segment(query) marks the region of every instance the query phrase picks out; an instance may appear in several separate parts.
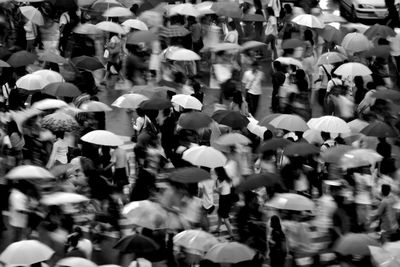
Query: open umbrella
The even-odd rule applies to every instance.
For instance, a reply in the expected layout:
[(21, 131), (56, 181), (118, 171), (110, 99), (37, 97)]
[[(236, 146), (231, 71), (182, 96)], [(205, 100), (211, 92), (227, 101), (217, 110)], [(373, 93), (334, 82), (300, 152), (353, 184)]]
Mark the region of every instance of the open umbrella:
[(241, 51), (242, 49), (243, 51), (246, 50), (250, 49), (259, 48), (265, 46), (266, 44), (262, 42), (256, 41), (251, 40), (246, 42), (241, 45), (242, 47)]
[(138, 108), (140, 104), (144, 101), (149, 99), (149, 98), (140, 94), (124, 94), (115, 100), (111, 105), (120, 108), (127, 108), (134, 109)]
[(75, 130), (79, 129), (79, 126), (75, 119), (71, 116), (62, 112), (55, 112), (44, 117), (42, 120), (41, 126), (44, 128), (49, 130), (53, 132), (71, 132)]
[(83, 23), (85, 24), (80, 24), (73, 29), (73, 32), (79, 34), (88, 35), (92, 35), (101, 33), (101, 31), (97, 26), (90, 23)]
[(85, 56), (81, 56), (73, 58), (72, 57), (72, 62), (75, 66), (76, 68), (92, 71), (105, 68), (104, 67), (104, 65), (100, 62), (98, 58), (94, 57), (87, 56), (83, 55)]
[(294, 143), (289, 140), (284, 138), (274, 138), (262, 143), (258, 149), (259, 152), (262, 153), (267, 151), (281, 149), (291, 144), (293, 144)]
[(172, 26), (160, 28), (159, 35), (166, 38), (177, 37), (182, 37), (187, 35), (191, 33), (188, 30), (182, 26), (178, 25), (170, 25)]
[(230, 127), (234, 129), (241, 129), (247, 126), (249, 122), (249, 120), (244, 116), (240, 113), (235, 111), (221, 110), (215, 112), (212, 116), (213, 119), (220, 124), (222, 124)]
[(310, 199), (301, 195), (293, 193), (281, 193), (283, 194), (278, 194), (272, 199), (268, 202), (267, 201), (266, 205), (273, 208), (286, 210), (305, 211), (310, 211), (314, 210), (315, 206), (314, 202)]
[(319, 34), (325, 41), (329, 42), (333, 42), (336, 44), (341, 44), (344, 37), (343, 33), (341, 31), (330, 25), (326, 25), (324, 29), (319, 30)]
[(146, 110), (162, 110), (168, 108), (169, 108), (172, 106), (171, 101), (167, 99), (157, 98), (151, 98), (153, 99), (146, 100), (142, 102), (139, 106), (141, 109)]
[(129, 19), (125, 21), (120, 25), (127, 27), (141, 31), (147, 31), (148, 29), (147, 25), (142, 21), (137, 19)]
[(215, 245), (208, 250), (204, 258), (213, 262), (218, 263), (230, 263), (232, 264), (251, 260), (255, 257), (255, 252), (247, 246), (243, 244), (236, 242), (226, 242), (224, 243), (220, 243)]
[(313, 144), (305, 143), (292, 143), (284, 148), (284, 150), (283, 154), (287, 156), (306, 156), (310, 155), (317, 154), (320, 152), (320, 149), (314, 145)]
[(159, 249), (159, 245), (152, 239), (140, 234), (135, 234), (121, 238), (113, 248), (118, 250), (122, 253), (135, 253), (136, 255), (140, 255), (154, 253)]
[(179, 168), (170, 173), (169, 178), (170, 180), (181, 183), (187, 184), (191, 184), (200, 182), (211, 178), (210, 173), (200, 168), (196, 167), (186, 167), (184, 168)]
[(166, 58), (171, 60), (178, 61), (192, 61), (201, 60), (201, 57), (196, 53), (190, 50), (182, 48), (180, 48), (167, 53)]
[(196, 130), (207, 127), (211, 124), (213, 120), (206, 114), (201, 112), (191, 112), (189, 113), (185, 113), (181, 115), (178, 121), (178, 125), (184, 129), (192, 130)]
[(238, 50), (236, 51), (238, 51), (242, 48), (240, 45), (233, 43), (229, 43), (226, 42), (222, 43), (217, 43), (207, 47), (205, 47), (200, 51), (203, 52), (207, 51), (209, 50), (213, 52), (228, 51), (230, 52)]
[(263, 15), (257, 14), (247, 14), (243, 15), (243, 16), (241, 20), (243, 21), (252, 22), (265, 22), (266, 20)]
[(387, 90), (379, 90), (375, 92), (372, 96), (373, 97), (377, 99), (383, 99), (393, 101), (400, 101), (400, 92), (395, 90), (389, 89), (385, 89)]
[(38, 166), (28, 165), (23, 165), (15, 167), (12, 170), (7, 173), (5, 177), (9, 179), (15, 180), (22, 179), (50, 179), (54, 178), (54, 175), (50, 173), (50, 172), (43, 168)]
[(379, 242), (366, 234), (359, 234), (349, 233), (339, 238), (336, 242), (334, 246), (334, 251), (344, 256), (349, 255), (365, 256), (370, 255), (370, 250), (369, 252), (368, 246), (380, 246)]
[(127, 8), (123, 7), (119, 7), (115, 6), (117, 7), (111, 7), (104, 12), (103, 15), (105, 17), (126, 17), (131, 16), (134, 14)]
[(324, 141), (321, 136), (321, 132), (317, 130), (313, 129), (309, 129), (303, 133), (303, 137), (308, 143), (313, 144), (321, 145), (325, 142)]
[(51, 83), (64, 82), (64, 80), (62, 76), (57, 72), (51, 70), (45, 69), (41, 70), (39, 70), (32, 73), (39, 76), (43, 79), (43, 80), (46, 85), (50, 84)]
[(215, 141), (218, 145), (227, 146), (234, 146), (238, 144), (243, 145), (247, 145), (251, 143), (251, 140), (249, 139), (245, 136), (241, 134), (237, 133), (229, 133), (221, 136)]
[(318, 17), (322, 22), (326, 23), (330, 23), (335, 22), (344, 23), (348, 21), (344, 18), (340, 16), (330, 13), (323, 13)]
[(66, 257), (68, 258), (64, 258), (58, 261), (55, 266), (58, 267), (98, 267), (95, 263), (91, 261), (84, 258), (78, 257)]
[(248, 177), (236, 187), (236, 192), (244, 192), (260, 188), (260, 187), (271, 186), (281, 183), (281, 178), (276, 174), (272, 173), (268, 173), (262, 172), (264, 173), (255, 174), (251, 175)]
[(361, 131), (362, 130), (369, 125), (369, 123), (365, 121), (359, 119), (355, 119), (347, 123), (352, 133), (360, 133)]
[(169, 15), (172, 16), (177, 14), (185, 16), (191, 16), (196, 17), (200, 16), (200, 12), (192, 5), (194, 4), (186, 3), (182, 3), (184, 4), (179, 4), (172, 7), (171, 7), (169, 11)]
[(11, 67), (11, 65), (6, 62), (2, 60), (0, 60), (0, 68)]
[(105, 104), (101, 102), (97, 101), (88, 101), (84, 103), (78, 108), (86, 112), (105, 112), (112, 111), (112, 108)]
[(340, 159), (344, 156), (344, 154), (350, 151), (356, 149), (351, 146), (345, 145), (338, 145), (333, 147), (332, 147), (321, 152), (321, 156), (320, 154), (322, 160), (327, 163), (338, 163)]
[(376, 37), (380, 38), (385, 39), (388, 37), (392, 37), (396, 36), (396, 32), (391, 28), (385, 25), (377, 24), (370, 26), (364, 33), (364, 34), (367, 38), (371, 40), (375, 38)]
[(267, 127), (261, 126), (255, 123), (250, 123), (247, 125), (247, 129), (253, 134), (263, 139), (264, 138), (264, 134), (268, 129)]
[(287, 130), (293, 132), (298, 131), (303, 132), (309, 129), (306, 122), (305, 123), (304, 119), (297, 115), (287, 114), (283, 114), (271, 120), (269, 124), (275, 127), (276, 128)]
[(158, 37), (153, 32), (146, 30), (147, 31), (142, 30), (142, 31), (135, 32), (127, 36), (127, 44), (131, 44), (148, 43), (158, 40)]
[(222, 16), (233, 18), (241, 18), (242, 16), (242, 12), (238, 3), (234, 2), (214, 2), (211, 7), (211, 11), (212, 9), (217, 15)]
[(47, 85), (46, 81), (41, 77), (39, 75), (33, 74), (27, 74), (23, 76), (16, 81), (16, 87), (26, 90), (31, 91), (40, 90)]
[(34, 103), (32, 106), (32, 108), (40, 110), (44, 110), (57, 109), (65, 107), (69, 106), (68, 105), (67, 103), (61, 100), (57, 99), (45, 99)]
[(317, 65), (333, 64), (345, 61), (347, 58), (347, 57), (340, 53), (334, 52), (328, 52), (323, 54), (318, 58)]
[(304, 41), (300, 40), (296, 38), (293, 38), (285, 40), (282, 43), (282, 49), (294, 49), (299, 47), (304, 46)]
[(41, 61), (54, 63), (59, 64), (64, 64), (68, 61), (65, 58), (59, 55), (49, 51), (44, 51), (40, 53), (38, 53), (38, 59)]
[(335, 74), (343, 77), (354, 76), (366, 76), (371, 74), (372, 73), (370, 69), (366, 66), (363, 64), (355, 62), (351, 62), (340, 65), (334, 72)]
[(349, 127), (345, 121), (337, 117), (333, 116), (321, 116), (323, 117), (310, 119), (307, 124), (312, 129), (332, 133), (347, 133), (351, 132)]
[(46, 261), (50, 259), (54, 253), (54, 250), (42, 243), (36, 240), (22, 240), (24, 241), (15, 242), (11, 244), (4, 250), (0, 256), (0, 262), (6, 265), (19, 266), (28, 266), (35, 263)]
[(275, 61), (279, 61), (281, 63), (285, 65), (293, 65), (301, 69), (303, 69), (303, 67), (302, 62), (301, 62), (298, 60), (291, 57), (280, 57), (275, 60)]
[(339, 160), (338, 165), (342, 168), (346, 170), (352, 168), (356, 168), (366, 166), (375, 165), (376, 163), (381, 161), (383, 157), (375, 151), (371, 149), (354, 149), (344, 153), (343, 157)]
[(214, 12), (211, 8), (214, 2), (210, 1), (206, 1), (199, 3), (195, 5), (195, 7), (201, 15), (214, 14), (215, 14), (215, 10)]
[(390, 126), (384, 122), (376, 120), (361, 130), (360, 134), (361, 133), (368, 136), (381, 137), (398, 137), (398, 135), (396, 131)]
[(372, 46), (370, 42), (366, 36), (360, 33), (354, 32), (352, 33), (348, 33), (343, 39), (341, 45), (345, 50), (352, 52), (359, 52), (369, 50)]
[(212, 168), (222, 167), (226, 164), (227, 160), (223, 153), (219, 151), (212, 147), (206, 146), (196, 146), (190, 148), (183, 152), (183, 154), (182, 159), (187, 161), (192, 164), (198, 166)]
[(178, 94), (173, 96), (171, 102), (176, 104), (184, 108), (184, 109), (188, 109), (201, 110), (203, 105), (202, 104), (198, 99), (192, 96), (188, 95), (180, 94)]
[(279, 113), (273, 113), (275, 114), (270, 114), (261, 119), (258, 124), (262, 126), (264, 126), (268, 128), (270, 126), (270, 122), (277, 117), (283, 114)]
[(390, 54), (391, 50), (390, 45), (380, 45), (376, 46), (367, 51), (363, 52), (363, 55), (366, 57), (380, 57), (386, 59), (390, 56)]
[(116, 33), (119, 34), (125, 34), (125, 32), (121, 25), (118, 24), (114, 22), (108, 21), (103, 21), (97, 24), (96, 23), (96, 27), (103, 31)]
[(36, 8), (32, 6), (21, 6), (19, 8), (21, 12), (28, 20), (34, 24), (39, 25), (44, 25), (44, 20), (42, 15), (40, 11)]
[(129, 222), (138, 226), (146, 227), (147, 228), (153, 230), (166, 228), (165, 220), (166, 220), (168, 216), (166, 211), (162, 208), (160, 204), (147, 200), (141, 201), (135, 201), (128, 204), (123, 208), (122, 214), (128, 218)]
[(145, 86), (134, 86), (131, 91), (130, 93), (140, 94), (145, 96), (149, 98), (166, 98), (168, 90), (170, 92), (175, 92), (177, 91), (173, 88), (165, 86), (161, 86), (157, 87), (158, 86), (143, 85)]
[(181, 246), (189, 250), (194, 251), (202, 252), (203, 253), (207, 251), (213, 246), (219, 243), (218, 239), (216, 238), (211, 234), (201, 230), (185, 230), (175, 235), (173, 239), (174, 244), (178, 246)]
[(57, 205), (71, 204), (85, 202), (85, 201), (89, 201), (90, 199), (82, 195), (74, 193), (64, 192), (56, 192), (51, 194), (45, 195), (41, 198), (40, 202), (43, 204), (48, 206)]
[(119, 146), (124, 144), (123, 140), (118, 136), (111, 132), (104, 130), (95, 130), (88, 133), (81, 137), (81, 140), (90, 143), (103, 146)]
[(30, 65), (28, 64), (32, 64), (36, 61), (37, 57), (35, 54), (23, 50), (14, 53), (11, 55), (7, 62), (8, 63), (13, 67), (15, 68)]
[(299, 25), (304, 26), (311, 28), (319, 28), (321, 29), (325, 27), (324, 23), (317, 17), (309, 14), (302, 14), (293, 18), (292, 21), (293, 22)]
[(92, 4), (90, 9), (99, 12), (103, 12), (112, 7), (123, 6), (116, 0), (97, 0)]
[(45, 86), (41, 92), (49, 95), (61, 97), (75, 97), (80, 95), (81, 91), (75, 85), (71, 83), (59, 82), (54, 82), (56, 83), (51, 83)]

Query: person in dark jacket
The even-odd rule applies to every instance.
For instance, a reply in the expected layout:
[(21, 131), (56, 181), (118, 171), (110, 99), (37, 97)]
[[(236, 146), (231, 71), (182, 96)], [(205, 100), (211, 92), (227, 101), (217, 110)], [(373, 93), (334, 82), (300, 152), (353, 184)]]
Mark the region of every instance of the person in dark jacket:
[(280, 87), (285, 81), (286, 77), (283, 71), (282, 64), (278, 61), (274, 61), (273, 63), (273, 67), (274, 71), (272, 75), (272, 83), (273, 89), (272, 93), (271, 108), (272, 112), (276, 113), (279, 112), (279, 99), (278, 95)]
[(275, 215), (271, 217), (270, 225), (271, 229), (271, 233), (269, 243), (269, 248), (270, 266), (273, 267), (283, 267), (285, 262), (285, 258), (287, 253), (287, 244), (285, 235), (282, 229), (280, 220), (278, 216)]

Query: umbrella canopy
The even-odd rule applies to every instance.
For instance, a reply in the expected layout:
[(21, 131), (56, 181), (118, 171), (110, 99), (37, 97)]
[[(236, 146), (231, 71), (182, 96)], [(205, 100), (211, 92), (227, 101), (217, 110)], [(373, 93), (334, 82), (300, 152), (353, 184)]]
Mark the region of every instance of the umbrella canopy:
[(293, 193), (284, 193), (282, 194), (278, 194), (272, 199), (268, 202), (267, 201), (266, 205), (273, 208), (286, 210), (305, 211), (314, 210), (315, 206), (314, 202), (310, 199), (300, 195)]
[(220, 124), (222, 124), (230, 127), (234, 129), (241, 129), (247, 126), (249, 122), (249, 120), (244, 116), (240, 113), (235, 111), (221, 110), (215, 112), (212, 116), (213, 119)]
[(112, 7), (117, 7), (117, 6), (121, 7), (123, 5), (116, 0), (97, 0), (91, 5), (90, 9), (101, 13)]
[(47, 85), (43, 88), (42, 93), (54, 96), (63, 97), (76, 97), (80, 95), (81, 91), (75, 85), (71, 83), (59, 82), (54, 82), (56, 83), (51, 83)]
[(241, 20), (243, 21), (252, 22), (265, 22), (266, 20), (263, 15), (257, 14), (247, 14), (243, 15), (243, 16)]
[(282, 43), (282, 49), (294, 49), (299, 47), (304, 46), (304, 41), (300, 40), (296, 38), (293, 38), (285, 40)]
[(325, 142), (324, 141), (321, 136), (321, 132), (317, 130), (313, 129), (310, 129), (303, 133), (303, 137), (308, 143), (313, 144), (321, 145)]
[(143, 31), (145, 30), (141, 31), (135, 32), (129, 35), (128, 36), (127, 40), (127, 44), (136, 44), (136, 45), (140, 43), (149, 43), (158, 40), (158, 39), (157, 35), (150, 31)]
[(330, 25), (326, 25), (325, 28), (320, 30), (319, 33), (322, 38), (326, 41), (329, 42), (333, 42), (338, 45), (341, 44), (344, 37), (343, 33), (341, 31)]
[(369, 50), (364, 52), (363, 55), (366, 57), (380, 57), (386, 59), (390, 56), (390, 52), (391, 50), (390, 45), (380, 45), (374, 47)]
[(54, 250), (42, 243), (36, 240), (22, 240), (24, 241), (15, 242), (9, 245), (3, 252), (0, 256), (0, 262), (1, 262), (7, 265), (18, 266), (27, 266), (36, 263), (49, 260), (52, 256), (54, 254)]
[(169, 15), (172, 16), (177, 14), (185, 16), (191, 16), (196, 17), (200, 16), (200, 12), (195, 8), (193, 4), (187, 3), (183, 3), (185, 4), (179, 4), (172, 7), (171, 7), (169, 11)]
[(34, 24), (39, 25), (44, 25), (44, 19), (40, 11), (32, 6), (21, 6), (19, 8), (21, 12), (28, 20)]
[(396, 32), (391, 28), (385, 25), (377, 24), (374, 25), (369, 27), (364, 33), (364, 34), (367, 38), (371, 40), (377, 37), (377, 38), (381, 38), (385, 39), (388, 37), (392, 37), (396, 36)]
[(89, 101), (84, 103), (78, 108), (86, 112), (105, 112), (112, 111), (112, 108), (105, 104), (101, 102), (97, 101)]
[(92, 71), (105, 68), (104, 67), (104, 65), (95, 57), (84, 56), (80, 56), (78, 57), (72, 58), (72, 62), (75, 66), (76, 68)]
[(88, 133), (81, 137), (81, 140), (90, 143), (103, 146), (119, 146), (124, 144), (123, 140), (118, 136), (111, 132), (104, 130), (95, 130)]
[(264, 173), (254, 174), (247, 177), (245, 181), (241, 182), (236, 188), (236, 192), (244, 192), (257, 189), (261, 187), (270, 186), (281, 183), (281, 179), (278, 174), (270, 173), (266, 173), (262, 172)]
[(355, 119), (349, 122), (348, 121), (348, 125), (352, 133), (360, 133), (361, 131), (362, 130), (369, 125), (369, 123), (365, 121), (359, 119)]
[(42, 120), (41, 126), (44, 128), (49, 130), (53, 132), (71, 132), (77, 129), (79, 129), (79, 126), (75, 119), (71, 116), (62, 112), (55, 112), (44, 117)]
[(330, 23), (335, 22), (344, 23), (348, 21), (344, 18), (340, 16), (330, 13), (323, 13), (318, 17), (322, 22), (326, 23)]
[(374, 239), (366, 234), (359, 234), (349, 233), (339, 238), (336, 242), (334, 246), (334, 251), (339, 253), (343, 255), (354, 255), (365, 256), (370, 255), (370, 250), (369, 252), (368, 246), (380, 246), (380, 244)]
[(338, 163), (340, 159), (344, 156), (344, 154), (355, 149), (351, 146), (345, 145), (337, 145), (321, 152), (321, 155), (320, 155), (323, 161), (329, 163)]
[(205, 1), (200, 3), (199, 3), (195, 5), (196, 9), (198, 10), (201, 15), (214, 14), (215, 14), (215, 10), (214, 12), (211, 8), (214, 2), (210, 1)]
[(114, 248), (119, 250), (122, 253), (134, 253), (140, 255), (152, 253), (156, 252), (159, 248), (159, 246), (154, 240), (140, 234), (135, 234), (133, 235), (127, 236), (123, 238), (118, 241)]
[(30, 91), (40, 90), (48, 84), (43, 78), (38, 75), (34, 74), (27, 74), (23, 76), (16, 81), (16, 86), (19, 88), (24, 89)]
[(175, 235), (173, 239), (174, 244), (178, 246), (181, 246), (187, 249), (196, 251), (201, 252), (203, 253), (207, 251), (213, 246), (219, 243), (218, 239), (211, 234), (201, 230), (185, 230)]
[(345, 61), (347, 58), (347, 57), (340, 53), (334, 52), (328, 52), (323, 54), (318, 58), (317, 65), (333, 64)]
[(237, 50), (238, 52), (241, 48), (241, 46), (237, 44), (233, 43), (218, 43), (207, 47), (205, 47), (200, 51), (203, 52), (209, 50), (213, 52), (226, 51), (227, 51), (231, 52)]
[(284, 152), (283, 154), (287, 156), (306, 156), (310, 155), (317, 154), (320, 152), (320, 149), (314, 145), (313, 144), (305, 143), (292, 143), (284, 148)]
[(119, 7), (115, 6), (117, 7), (111, 7), (104, 12), (103, 15), (105, 17), (126, 17), (131, 16), (134, 14), (127, 8), (123, 7)]
[(371, 70), (366, 66), (363, 64), (355, 62), (351, 62), (340, 65), (337, 69), (336, 69), (334, 73), (338, 75), (343, 77), (354, 76), (366, 76), (372, 74)]
[(398, 255), (391, 253), (383, 248), (374, 246), (368, 246), (371, 255), (371, 259), (376, 265), (374, 266), (383, 267), (396, 267), (400, 266), (400, 259)]
[(49, 51), (43, 51), (45, 52), (38, 53), (38, 58), (40, 61), (56, 63), (57, 64), (63, 64), (67, 63), (67, 60), (63, 57), (59, 55)]
[(220, 16), (224, 16), (232, 18), (241, 18), (242, 16), (242, 12), (238, 3), (234, 2), (216, 2), (212, 4), (211, 9), (212, 10), (218, 15)]
[(181, 48), (182, 49), (177, 49), (167, 53), (166, 58), (171, 60), (178, 61), (192, 61), (201, 60), (201, 57), (196, 53), (192, 51), (187, 49)]
[(86, 197), (82, 195), (74, 193), (64, 192), (56, 192), (48, 195), (44, 195), (41, 199), (40, 202), (45, 205), (49, 206), (54, 205), (58, 205), (71, 204), (85, 202), (91, 200)]
[(301, 69), (303, 69), (303, 67), (302, 62), (301, 62), (298, 60), (291, 57), (280, 57), (275, 60), (275, 61), (279, 61), (281, 63), (285, 65), (292, 65), (296, 66)]
[(41, 77), (46, 85), (53, 83), (64, 82), (64, 80), (62, 76), (57, 72), (51, 70), (43, 69), (44, 70), (39, 70), (32, 73), (35, 75), (37, 75)]
[(187, 35), (191, 33), (188, 30), (182, 26), (178, 25), (172, 25), (168, 27), (164, 27), (160, 29), (159, 35), (166, 38), (177, 37), (182, 37)]
[(232, 264), (251, 260), (255, 257), (255, 252), (247, 246), (243, 244), (236, 242), (226, 242), (224, 243), (220, 243), (215, 245), (209, 249), (204, 258), (213, 262), (220, 263), (232, 263)]
[(57, 262), (55, 266), (58, 267), (79, 267), (98, 267), (96, 264), (91, 261), (84, 258), (78, 257), (66, 257), (68, 258), (64, 258)]
[(9, 64), (14, 68), (26, 66), (30, 64), (32, 64), (36, 61), (37, 57), (35, 54), (23, 50), (14, 53), (11, 55), (7, 62)]
[(170, 173), (169, 178), (171, 180), (177, 182), (186, 184), (197, 183), (211, 178), (210, 173), (200, 168), (196, 167), (187, 167), (185, 168), (181, 168), (177, 169)]
[(212, 147), (206, 146), (196, 146), (190, 148), (183, 152), (182, 159), (187, 161), (192, 164), (198, 166), (212, 168), (222, 167), (226, 165), (227, 159), (223, 153)]
[(32, 108), (40, 110), (44, 110), (57, 109), (65, 107), (69, 106), (68, 105), (67, 103), (61, 100), (55, 99), (45, 99), (34, 103), (32, 106)]
[(178, 94), (173, 96), (171, 102), (176, 104), (186, 109), (188, 109), (201, 110), (203, 105), (202, 104), (198, 99), (192, 96), (188, 95), (180, 94)]
[(131, 91), (131, 93), (134, 93), (143, 95), (149, 98), (156, 98), (154, 97), (161, 98), (166, 98), (167, 96), (167, 92), (176, 92), (176, 90), (175, 89), (170, 87), (164, 86), (157, 87), (148, 85), (143, 85), (145, 86), (134, 86)]
[(270, 126), (270, 122), (277, 117), (283, 114), (279, 113), (273, 113), (275, 114), (271, 114), (266, 116), (260, 120), (258, 124), (262, 126), (264, 126), (268, 128)]
[(73, 31), (74, 33), (86, 35), (99, 34), (101, 31), (97, 26), (89, 23), (83, 23), (85, 24), (80, 24), (73, 29)]
[(292, 21), (293, 22), (299, 25), (304, 26), (311, 28), (319, 28), (321, 29), (325, 27), (324, 23), (317, 17), (309, 14), (302, 14), (293, 18)]
[(146, 100), (142, 102), (139, 106), (141, 109), (146, 110), (162, 110), (168, 108), (170, 108), (172, 105), (170, 100), (161, 98), (151, 98), (153, 99)]
[(375, 92), (372, 96), (377, 99), (382, 99), (394, 101), (400, 101), (400, 92), (395, 90), (389, 89), (385, 89), (387, 90), (379, 90)]
[(384, 122), (380, 121), (377, 120), (367, 126), (361, 130), (361, 133), (368, 136), (381, 137), (398, 137), (398, 135), (396, 131), (390, 126)]
[(353, 52), (359, 52), (368, 50), (372, 47), (370, 42), (366, 36), (360, 33), (355, 32), (347, 34), (343, 39), (341, 45), (345, 50)]
[(141, 20), (135, 19), (128, 19), (122, 23), (122, 26), (128, 27), (134, 29), (141, 31), (147, 31), (148, 29), (147, 25), (143, 22)]
[(319, 118), (314, 118), (308, 121), (307, 125), (312, 129), (332, 133), (347, 133), (351, 132), (349, 127), (345, 121), (337, 117), (333, 116), (323, 116)]
[(116, 33), (119, 34), (125, 34), (125, 32), (121, 25), (118, 24), (110, 21), (103, 21), (97, 24), (96, 23), (96, 27), (103, 31)]
[(250, 123), (247, 125), (247, 129), (253, 134), (263, 139), (264, 137), (264, 133), (269, 129), (267, 128), (259, 125), (255, 123)]
[(6, 62), (2, 60), (0, 60), (0, 68), (9, 67), (11, 67), (11, 65)]
[(265, 46), (266, 44), (262, 42), (256, 41), (251, 40), (246, 42), (241, 45), (242, 46), (242, 50), (245, 50), (257, 48)]
[(192, 112), (188, 113), (185, 113), (181, 115), (178, 121), (178, 125), (184, 129), (195, 130), (201, 129), (202, 128), (209, 127), (209, 126), (213, 121), (207, 114), (200, 112)]
[(111, 105), (120, 108), (127, 108), (134, 109), (138, 108), (140, 104), (144, 101), (149, 99), (149, 98), (140, 94), (124, 94), (115, 100)]
[(338, 165), (344, 169), (356, 168), (366, 166), (374, 165), (378, 162), (382, 160), (383, 157), (375, 151), (370, 149), (354, 149), (344, 153), (343, 157), (339, 160)]
[(50, 173), (50, 172), (43, 168), (38, 166), (28, 165), (22, 165), (14, 168), (6, 174), (6, 178), (14, 180), (23, 179), (50, 179), (54, 178), (54, 175)]
[(281, 149), (291, 144), (293, 144), (294, 143), (289, 140), (284, 138), (275, 138), (275, 137), (263, 143), (262, 143), (258, 149), (259, 152), (262, 153), (267, 151)]
[(270, 125), (274, 126), (276, 128), (287, 130), (293, 132), (298, 131), (303, 132), (309, 129), (306, 122), (305, 123), (304, 119), (297, 115), (285, 114), (283, 114), (279, 116), (270, 121)]
[(247, 145), (251, 143), (251, 140), (249, 139), (245, 136), (241, 134), (237, 133), (229, 133), (221, 136), (215, 141), (218, 145), (227, 146), (234, 146), (238, 144), (243, 145)]

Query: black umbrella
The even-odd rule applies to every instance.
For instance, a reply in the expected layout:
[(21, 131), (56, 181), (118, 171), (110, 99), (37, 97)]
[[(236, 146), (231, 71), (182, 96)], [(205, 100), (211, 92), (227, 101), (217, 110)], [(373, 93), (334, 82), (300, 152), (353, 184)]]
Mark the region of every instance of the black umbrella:
[(148, 254), (155, 253), (159, 248), (159, 246), (154, 240), (140, 234), (135, 234), (123, 238), (119, 240), (117, 244), (113, 247), (118, 250), (122, 253), (134, 253), (138, 255)]
[(25, 51), (19, 51), (11, 55), (7, 62), (8, 63), (14, 68), (26, 66), (30, 64), (32, 64), (36, 61), (37, 57), (35, 54)]
[(238, 112), (234, 111), (222, 110), (220, 110), (215, 112), (212, 116), (212, 118), (220, 124), (222, 124), (230, 127), (233, 129), (241, 129), (245, 127), (249, 124), (249, 120), (245, 116)]
[(210, 173), (200, 168), (196, 167), (184, 167), (186, 168), (181, 168), (177, 169), (170, 174), (169, 179), (176, 182), (188, 184), (186, 183), (197, 183), (201, 181), (207, 180), (211, 178)]
[(381, 121), (376, 121), (372, 123), (371, 123), (360, 132), (361, 133), (368, 136), (381, 137), (381, 138), (388, 137), (398, 137), (398, 135), (396, 131), (389, 125)]
[(139, 106), (141, 109), (146, 110), (162, 110), (168, 108), (169, 108), (172, 106), (171, 101), (167, 99), (158, 98), (154, 98), (152, 99), (146, 100), (142, 102)]
[(281, 184), (281, 180), (280, 176), (274, 173), (260, 173), (258, 174), (253, 174), (246, 178), (246, 180), (239, 184), (236, 188), (236, 192), (243, 192), (253, 190), (262, 187), (267, 186), (271, 186), (277, 184)]
[(286, 147), (285, 146), (284, 152), (283, 154), (287, 156), (306, 156), (310, 155), (317, 154), (320, 152), (320, 149), (317, 147), (311, 144), (307, 143), (294, 143), (290, 145)]
[(261, 153), (271, 150), (276, 150), (280, 148), (283, 148), (294, 143), (289, 140), (284, 138), (273, 138), (263, 143), (262, 143), (259, 148), (258, 151)]
[(188, 113), (185, 113), (181, 115), (178, 121), (178, 125), (182, 127), (183, 129), (196, 130), (203, 128), (208, 127), (212, 121), (212, 120), (207, 114), (200, 112), (192, 112)]
[(104, 68), (104, 66), (96, 57), (84, 56), (80, 56), (78, 57), (72, 58), (72, 62), (75, 66), (77, 68), (86, 70), (91, 71)]

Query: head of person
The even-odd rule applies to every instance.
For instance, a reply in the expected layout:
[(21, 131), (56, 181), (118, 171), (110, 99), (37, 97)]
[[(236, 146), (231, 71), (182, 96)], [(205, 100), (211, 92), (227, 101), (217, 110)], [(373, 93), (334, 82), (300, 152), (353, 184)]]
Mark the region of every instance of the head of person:
[(265, 141), (269, 140), (273, 138), (273, 134), (272, 131), (268, 130), (266, 130), (263, 134), (263, 141)]
[(266, 13), (267, 17), (274, 16), (275, 16), (275, 13), (272, 7), (267, 7), (266, 9)]
[(136, 109), (136, 114), (140, 117), (144, 117), (145, 115), (145, 111), (143, 109), (139, 108)]
[(321, 138), (325, 141), (330, 139), (331, 137), (329, 132), (327, 132), (321, 131)]
[(385, 197), (389, 195), (391, 191), (391, 186), (387, 184), (383, 184), (381, 187), (381, 193), (383, 197)]
[(64, 139), (64, 135), (65, 135), (63, 131), (58, 131), (54, 133), (54, 134), (57, 139)]
[(303, 69), (297, 69), (295, 75), (296, 81), (301, 81), (305, 80), (306, 75)]
[(257, 209), (259, 207), (257, 194), (251, 191), (249, 191), (244, 194), (244, 198), (245, 204), (247, 207)]
[(282, 71), (282, 66), (281, 62), (277, 61), (273, 61), (273, 68), (276, 72), (281, 71)]
[(234, 21), (230, 21), (230, 23), (229, 21), (227, 25), (229, 30), (229, 31), (233, 31), (236, 30), (236, 25)]
[(313, 34), (311, 30), (308, 29), (304, 31), (304, 39), (305, 41), (309, 41), (313, 43)]
[(217, 176), (217, 178), (220, 182), (227, 181), (225, 182), (230, 182), (231, 180), (229, 176), (227, 174), (224, 168), (225, 167), (218, 167), (214, 169)]
[(257, 71), (259, 68), (259, 63), (256, 61), (254, 61), (251, 65), (253, 71)]
[(292, 8), (290, 4), (285, 4), (283, 7), (286, 15), (288, 15), (292, 14)]
[(354, 79), (355, 86), (358, 88), (363, 88), (364, 84), (364, 82), (362, 76), (355, 76)]
[(275, 230), (282, 231), (281, 224), (279, 217), (277, 215), (273, 215), (270, 220), (270, 224), (271, 228), (273, 228)]

